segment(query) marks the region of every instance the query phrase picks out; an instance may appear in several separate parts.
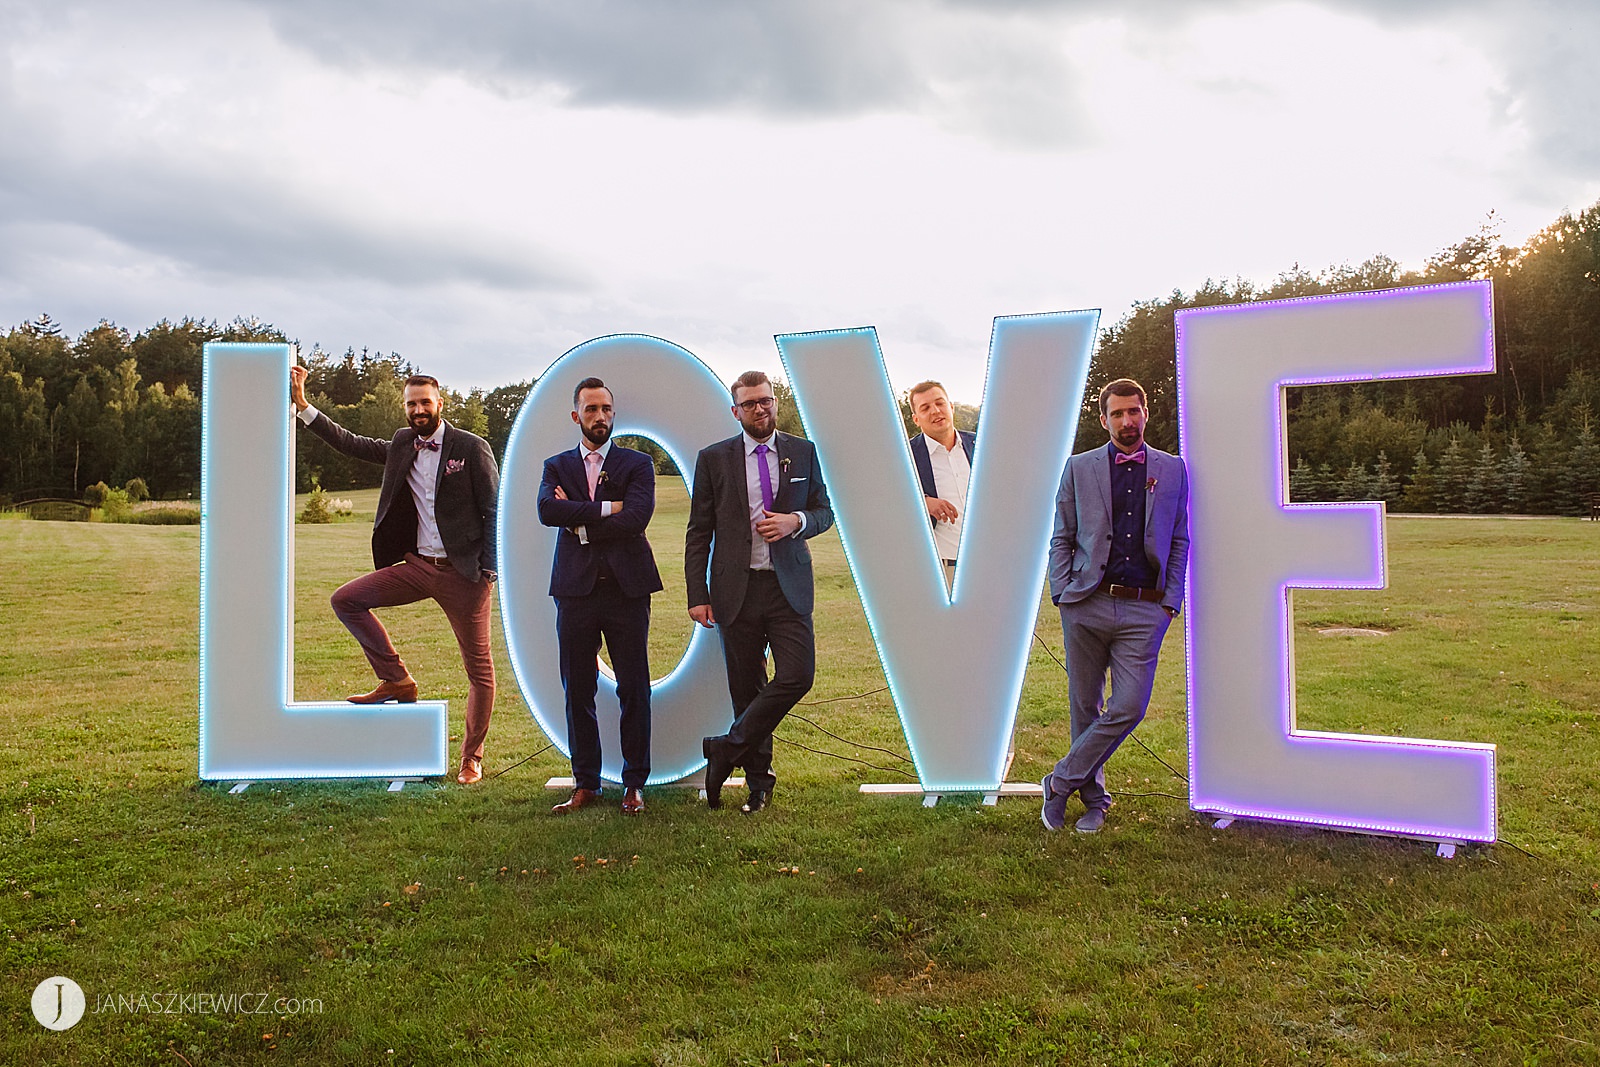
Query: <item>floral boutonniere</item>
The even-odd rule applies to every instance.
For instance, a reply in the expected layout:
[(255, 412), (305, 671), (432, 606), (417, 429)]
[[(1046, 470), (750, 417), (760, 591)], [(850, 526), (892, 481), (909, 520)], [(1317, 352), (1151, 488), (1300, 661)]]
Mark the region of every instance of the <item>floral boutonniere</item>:
[(606, 483), (609, 479), (609, 472), (602, 470), (597, 479), (597, 487)]
[(463, 469), (465, 465), (464, 460), (458, 459), (450, 459), (446, 461), (445, 472), (447, 474), (457, 473)]
[(786, 473), (790, 467), (791, 463), (791, 458), (785, 457), (779, 460), (780, 473)]
[(1145, 487), (1147, 492), (1153, 492), (1158, 484), (1158, 479), (1152, 476), (1147, 478)]

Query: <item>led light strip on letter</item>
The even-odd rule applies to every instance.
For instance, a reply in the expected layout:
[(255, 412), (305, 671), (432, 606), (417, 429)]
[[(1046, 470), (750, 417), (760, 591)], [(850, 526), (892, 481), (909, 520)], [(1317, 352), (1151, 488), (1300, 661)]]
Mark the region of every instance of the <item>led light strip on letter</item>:
[(1056, 491), (1072, 442), (1099, 314), (1098, 310), (996, 318), (953, 595), (947, 593), (920, 487), (874, 329), (783, 335), (777, 341), (809, 434), (817, 447), (843, 543), (924, 791), (990, 791), (1000, 785), (1048, 559)]
[[(559, 661), (555, 604), (549, 592), (557, 529), (540, 524), (536, 503), (545, 458), (577, 447), (580, 431), (571, 419), (573, 387), (585, 377), (599, 377), (611, 389), (617, 413), (612, 435), (645, 435), (666, 450), (690, 484), (699, 448), (737, 432), (728, 390), (708, 367), (685, 349), (652, 336), (616, 335), (591, 340), (567, 352), (540, 376), (521, 407), (508, 442), (502, 472), (499, 511), (500, 604), (506, 639), (518, 684), (540, 728), (570, 757)], [(687, 650), (668, 675), (651, 684), (651, 784), (680, 780), (702, 768), (701, 738), (727, 730), (733, 714), (720, 644), (714, 632), (696, 625)], [(620, 710), (614, 681), (603, 665), (596, 699), (605, 781), (620, 782)], [(668, 551), (654, 544), (659, 569), (681, 566), (682, 528), (674, 523), (664, 535)], [(684, 602), (666, 603), (658, 596), (652, 625), (689, 626)]]
[(447, 705), (443, 702), (366, 706), (343, 702), (293, 702), (293, 441), (288, 393), (290, 350), (286, 344), (210, 344), (204, 347), (199, 708), (199, 775), (202, 780), (296, 779), (440, 775), (447, 769)]
[(1492, 841), (1497, 837), (1494, 745), (1318, 732), (1296, 728), (1292, 588), (1382, 588), (1385, 584), (1384, 507), (1381, 503), (1288, 505), (1284, 391), (1286, 386), (1493, 371), (1492, 291), (1485, 281), (1387, 291), (1178, 311), (1177, 360), (1182, 451), (1191, 471), (1191, 550), (1187, 634), (1190, 697), (1191, 805), (1195, 810), (1434, 838)]

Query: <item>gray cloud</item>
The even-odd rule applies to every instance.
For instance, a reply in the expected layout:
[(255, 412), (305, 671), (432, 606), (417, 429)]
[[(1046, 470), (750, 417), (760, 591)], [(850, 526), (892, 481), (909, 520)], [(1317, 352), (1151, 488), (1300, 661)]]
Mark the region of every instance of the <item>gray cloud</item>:
[(0, 230), (24, 226), (35, 232), (56, 225), (90, 230), (145, 257), (163, 258), (213, 278), (367, 279), (404, 288), (463, 282), (502, 290), (571, 288), (583, 282), (577, 271), (538, 251), (498, 247), (490, 237), (439, 232), (424, 225), (396, 225), (353, 218), (346, 205), (315, 202), (270, 181), (272, 169), (241, 161), (233, 167), (203, 158), (129, 158), (125, 155), (88, 160), (64, 158), (38, 123), (25, 123), (11, 109), (0, 107), (0, 123), (31, 134), (0, 139)]
[(576, 5), (555, 0), (491, 0), (442, 8), (424, 0), (391, 4), (367, 0), (335, 5), (305, 0), (241, 0), (264, 11), (281, 39), (333, 65), (398, 66), (460, 75), (509, 95), (553, 89), (575, 106), (623, 105), (672, 113), (745, 112), (800, 119), (881, 112), (929, 112), (1004, 142), (1054, 146), (1078, 140), (1084, 126), (1071, 92), (1072, 77), (1051, 35), (1025, 23), (931, 0), (776, 0), (754, 4), (738, 0), (689, 0), (677, 3), (612, 0)]
[[(739, 111), (802, 117), (894, 111), (922, 112), (1005, 144), (1056, 147), (1078, 141), (1085, 128), (1071, 73), (1054, 43), (1072, 22), (1090, 17), (1121, 17), (1153, 34), (1218, 11), (1251, 11), (1271, 6), (1277, 0), (1221, 0), (1203, 5), (1181, 0), (780, 0), (756, 5), (738, 0), (608, 0), (576, 5), (555, 0), (483, 0), (440, 7), (424, 0), (330, 4), (319, 0), (241, 0), (262, 9), (283, 39), (334, 64), (372, 64), (457, 73), (511, 94), (554, 88), (574, 105), (620, 105), (672, 112)], [(1545, 162), (1564, 171), (1582, 173), (1600, 164), (1600, 77), (1588, 46), (1600, 37), (1600, 7), (1587, 0), (1323, 0), (1322, 6), (1393, 25), (1440, 25), (1477, 40), (1505, 71), (1505, 119), (1526, 123)]]

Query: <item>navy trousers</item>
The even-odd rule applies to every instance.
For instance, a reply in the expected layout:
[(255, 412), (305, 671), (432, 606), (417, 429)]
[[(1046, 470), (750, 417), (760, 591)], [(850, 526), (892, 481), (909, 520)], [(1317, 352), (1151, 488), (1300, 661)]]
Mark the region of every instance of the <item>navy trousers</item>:
[(560, 669), (565, 692), (567, 732), (576, 787), (600, 790), (602, 754), (595, 702), (598, 679), (598, 658), (603, 638), (614, 668), (621, 713), (620, 724), (623, 788), (642, 788), (649, 776), (651, 719), (648, 642), (650, 595), (630, 597), (623, 594), (612, 578), (602, 577), (588, 596), (556, 598)]

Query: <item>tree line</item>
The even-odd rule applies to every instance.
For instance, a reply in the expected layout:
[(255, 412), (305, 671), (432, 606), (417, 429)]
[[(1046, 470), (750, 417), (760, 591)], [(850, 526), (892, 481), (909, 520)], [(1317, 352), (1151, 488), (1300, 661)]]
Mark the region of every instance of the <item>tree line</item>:
[(1564, 213), (1518, 248), (1501, 243), (1493, 215), (1478, 233), (1432, 256), (1420, 270), (1405, 271), (1387, 255), (1313, 274), (1296, 265), (1263, 288), (1244, 280), (1208, 281), (1196, 290), (1140, 303), (1100, 337), (1079, 419), (1078, 450), (1103, 443), (1096, 402), (1099, 389), (1113, 377), (1133, 377), (1146, 386), (1152, 417), (1149, 439), (1160, 448), (1177, 451), (1174, 313), (1180, 309), (1425, 284), (1488, 279), (1493, 280), (1497, 370), (1492, 374), (1293, 388), (1286, 391), (1291, 500), (1299, 501), (1386, 500), (1394, 511), (1587, 514), (1589, 497), (1600, 493), (1600, 425), (1600, 218), (1599, 202), (1576, 215)]
[[(1296, 265), (1263, 287), (1242, 279), (1206, 282), (1194, 291), (1141, 302), (1101, 334), (1078, 415), (1077, 450), (1103, 444), (1096, 400), (1101, 385), (1115, 377), (1134, 377), (1146, 386), (1152, 419), (1148, 436), (1157, 447), (1177, 451), (1174, 312), (1186, 308), (1474, 279), (1493, 279), (1497, 372), (1487, 375), (1295, 388), (1288, 391), (1290, 490), (1292, 500), (1386, 500), (1395, 511), (1583, 513), (1600, 483), (1600, 219), (1599, 203), (1575, 215), (1566, 212), (1518, 248), (1501, 243), (1493, 216), (1478, 232), (1408, 271), (1386, 256), (1312, 273)], [(285, 331), (254, 319), (162, 321), (137, 333), (105, 320), (70, 340), (47, 314), (0, 334), (0, 419), (10, 432), (0, 459), (0, 502), (47, 490), (76, 497), (100, 482), (115, 488), (139, 477), (159, 499), (198, 495), (202, 346), (209, 341), (288, 341)], [(386, 438), (403, 423), (402, 382), (418, 368), (400, 355), (350, 348), (339, 356), (315, 347), (306, 356), (311, 401), (354, 432)], [(500, 458), (531, 379), (489, 389), (443, 390), (448, 419), (486, 438)], [(381, 472), (298, 436), (297, 489), (342, 490), (376, 485)], [(781, 430), (804, 434), (785, 383), (774, 382), (782, 404)], [(651, 452), (664, 474), (673, 470), (670, 458), (650, 441), (629, 441)], [(963, 425), (975, 425), (979, 411), (960, 404)], [(909, 407), (901, 407), (910, 434)]]

